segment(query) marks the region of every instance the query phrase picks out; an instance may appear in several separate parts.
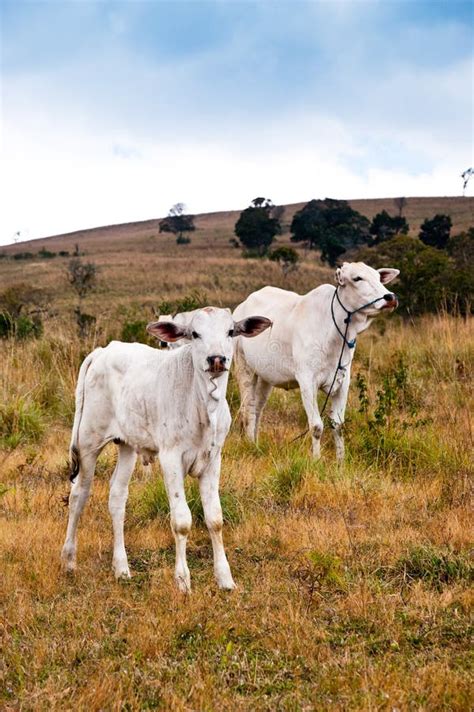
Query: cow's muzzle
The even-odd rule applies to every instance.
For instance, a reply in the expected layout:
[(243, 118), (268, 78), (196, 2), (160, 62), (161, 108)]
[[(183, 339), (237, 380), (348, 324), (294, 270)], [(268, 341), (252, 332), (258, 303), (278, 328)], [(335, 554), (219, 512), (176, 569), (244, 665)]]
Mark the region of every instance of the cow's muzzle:
[(226, 356), (218, 355), (207, 356), (207, 361), (209, 366), (207, 371), (214, 374), (223, 372), (227, 370), (226, 364), (227, 360)]
[(385, 303), (382, 307), (382, 309), (388, 309), (393, 310), (397, 308), (399, 303), (396, 295), (392, 293), (388, 293), (383, 296)]

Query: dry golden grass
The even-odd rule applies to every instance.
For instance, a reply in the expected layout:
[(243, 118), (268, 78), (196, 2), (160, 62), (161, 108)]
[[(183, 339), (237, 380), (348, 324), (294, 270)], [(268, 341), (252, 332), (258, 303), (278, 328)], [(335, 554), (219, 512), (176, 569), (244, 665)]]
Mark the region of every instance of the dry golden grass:
[[(472, 633), (472, 395), (473, 323), (441, 315), (404, 323), (395, 316), (374, 326), (359, 341), (355, 372), (368, 384), (369, 414), (361, 413), (355, 376), (348, 411), (346, 463), (337, 468), (328, 432), (321, 463), (311, 461), (307, 441), (289, 442), (306, 427), (298, 393), (274, 392), (265, 413), (259, 449), (243, 441), (235, 422), (225, 447), (222, 474), (226, 548), (238, 589), (230, 595), (218, 591), (213, 579), (211, 546), (197, 504), (188, 549), (194, 594), (186, 598), (176, 591), (173, 580), (174, 550), (159, 473), (138, 467), (132, 483), (126, 523), (126, 540), (133, 576), (129, 583), (116, 583), (111, 572), (112, 534), (107, 508), (107, 488), (115, 457), (113, 446), (101, 456), (92, 497), (81, 521), (77, 575), (67, 578), (58, 565), (68, 515), (61, 498), (69, 492), (66, 465), (76, 373), (81, 359), (93, 345), (119, 333), (125, 310), (140, 313), (161, 298), (174, 299), (197, 287), (207, 293), (211, 302), (231, 305), (264, 282), (285, 283), (276, 265), (243, 261), (232, 250), (200, 257), (197, 250), (167, 257), (143, 251), (99, 253), (90, 256), (103, 267), (99, 291), (88, 300), (91, 311), (101, 306), (100, 332), (84, 344), (79, 343), (67, 318), (72, 303), (57, 260), (46, 263), (43, 287), (59, 314), (46, 321), (45, 336), (36, 341), (0, 343), (0, 586), (1, 614), (0, 707), (5, 710), (395, 710), (466, 710), (473, 707), (471, 643)], [(330, 273), (308, 258), (287, 286), (304, 291)], [(382, 425), (373, 425), (378, 390), (392, 389), (394, 402)], [(33, 278), (33, 266), (8, 263), (10, 283)], [(235, 418), (238, 412), (238, 393), (232, 380), (228, 395)]]

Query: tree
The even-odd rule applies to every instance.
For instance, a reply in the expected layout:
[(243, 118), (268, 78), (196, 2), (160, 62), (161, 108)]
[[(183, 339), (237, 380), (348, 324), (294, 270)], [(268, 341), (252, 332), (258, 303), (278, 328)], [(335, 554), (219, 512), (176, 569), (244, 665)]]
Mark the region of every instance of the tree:
[(399, 212), (399, 216), (401, 219), (403, 210), (406, 206), (408, 202), (406, 198), (404, 197), (394, 198), (394, 203)]
[(386, 210), (384, 210), (375, 215), (370, 226), (370, 234), (373, 236), (371, 244), (375, 245), (392, 238), (399, 234), (408, 234), (409, 226), (405, 218), (398, 216), (391, 217)]
[(94, 316), (87, 314), (82, 311), (82, 301), (89, 292), (95, 287), (98, 270), (98, 267), (93, 262), (85, 262), (79, 257), (73, 257), (68, 264), (68, 278), (71, 285), (78, 296), (78, 303), (74, 310), (80, 338), (84, 338), (95, 324), (96, 320)]
[(351, 208), (347, 201), (326, 198), (325, 200), (312, 200), (294, 215), (291, 225), (292, 242), (303, 242), (310, 249), (321, 249), (321, 260), (335, 266), (338, 257), (351, 248), (369, 241), (369, 222), (366, 217)]
[(299, 255), (293, 248), (286, 246), (281, 246), (272, 251), (269, 256), (269, 260), (277, 262), (280, 266), (285, 277), (292, 271), (297, 270), (299, 259)]
[(465, 195), (465, 191), (467, 186), (470, 179), (474, 174), (474, 168), (471, 167), (467, 169), (461, 174), (461, 178), (463, 179), (463, 198)]
[(420, 240), (426, 245), (434, 247), (438, 249), (445, 249), (449, 240), (452, 223), (450, 216), (441, 214), (437, 214), (431, 219), (426, 218), (421, 226), (419, 234)]
[(266, 254), (276, 235), (281, 233), (281, 227), (279, 219), (273, 216), (273, 212), (275, 208), (271, 200), (264, 198), (255, 198), (249, 207), (242, 211), (238, 220), (235, 225), (234, 231), (243, 246), (252, 254), (262, 256)]
[(159, 221), (159, 232), (169, 232), (177, 236), (176, 239), (177, 244), (187, 244), (191, 241), (189, 237), (185, 237), (182, 233), (194, 231), (196, 229), (194, 223), (194, 216), (185, 214), (185, 205), (182, 203), (176, 203), (170, 210), (167, 217)]

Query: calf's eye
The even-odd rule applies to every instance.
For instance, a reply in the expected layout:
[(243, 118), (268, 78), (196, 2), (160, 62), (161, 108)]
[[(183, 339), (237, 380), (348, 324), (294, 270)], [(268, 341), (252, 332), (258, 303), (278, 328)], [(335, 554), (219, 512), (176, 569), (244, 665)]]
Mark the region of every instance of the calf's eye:
[(230, 329), (228, 333), (229, 338), (230, 337), (233, 337), (234, 335), (234, 329)]
[(192, 331), (192, 338), (195, 339), (200, 338), (199, 334), (195, 331)]
[(362, 281), (363, 281), (363, 278), (359, 277), (361, 276), (356, 276), (358, 277), (355, 277), (353, 281), (355, 282)]

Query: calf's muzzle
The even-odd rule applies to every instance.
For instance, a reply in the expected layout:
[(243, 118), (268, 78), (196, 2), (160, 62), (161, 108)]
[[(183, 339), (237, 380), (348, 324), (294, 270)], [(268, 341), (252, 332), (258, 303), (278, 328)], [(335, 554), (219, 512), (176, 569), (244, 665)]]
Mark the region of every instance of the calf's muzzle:
[(208, 371), (213, 373), (217, 373), (222, 372), (226, 370), (226, 364), (227, 358), (222, 355), (213, 355), (207, 357), (207, 361), (209, 365)]

